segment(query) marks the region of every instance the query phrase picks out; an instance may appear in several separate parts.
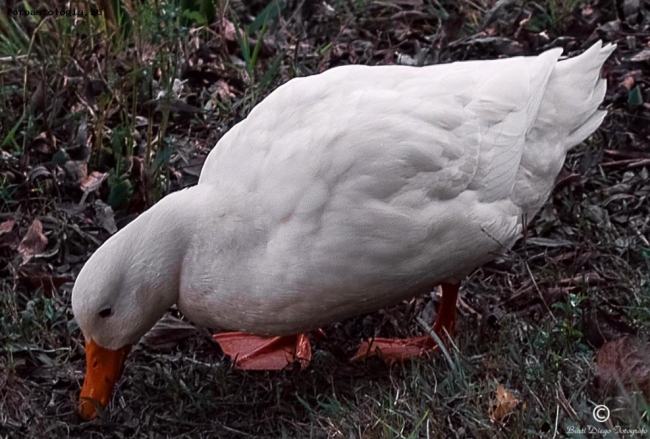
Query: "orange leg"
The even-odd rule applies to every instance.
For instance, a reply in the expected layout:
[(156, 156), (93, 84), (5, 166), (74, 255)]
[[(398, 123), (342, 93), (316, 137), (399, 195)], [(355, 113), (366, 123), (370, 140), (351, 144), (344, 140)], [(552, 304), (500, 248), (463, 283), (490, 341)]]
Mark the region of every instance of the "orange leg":
[[(437, 345), (429, 335), (425, 336), (403, 339), (376, 338), (370, 341), (364, 341), (351, 360), (353, 361), (377, 355), (383, 359), (388, 363), (392, 363), (406, 360), (415, 356), (419, 356), (437, 349)], [(441, 338), (455, 333), (456, 323), (456, 305), (459, 288), (459, 284), (452, 284), (442, 283), (442, 297), (433, 329)]]
[(311, 348), (309, 340), (306, 334), (299, 334), (290, 336), (274, 337), (268, 337), (238, 332), (214, 334), (213, 337), (221, 347), (224, 353), (233, 359), (235, 369), (250, 370), (281, 370), (291, 366), (296, 362), (303, 368), (307, 367), (311, 360)]
[(455, 334), (456, 326), (456, 310), (459, 288), (459, 284), (453, 284), (441, 283), (442, 293), (440, 306), (434, 324), (433, 329), (440, 337), (451, 336)]

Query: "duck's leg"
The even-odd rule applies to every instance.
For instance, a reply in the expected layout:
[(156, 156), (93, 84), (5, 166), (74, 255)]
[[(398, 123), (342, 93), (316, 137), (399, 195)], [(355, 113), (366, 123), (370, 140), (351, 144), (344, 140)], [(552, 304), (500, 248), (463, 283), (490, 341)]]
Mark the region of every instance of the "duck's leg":
[(442, 291), (440, 306), (434, 323), (433, 330), (441, 337), (445, 337), (448, 335), (454, 335), (456, 330), (456, 309), (460, 283), (455, 284), (441, 283)]
[(300, 334), (289, 336), (268, 337), (238, 332), (214, 334), (213, 337), (221, 347), (224, 353), (231, 358), (236, 369), (251, 370), (281, 370), (297, 362), (303, 368), (308, 366), (311, 360), (311, 348), (307, 334)]
[[(403, 361), (412, 357), (421, 355), (434, 350), (438, 347), (434, 340), (428, 335), (425, 336), (403, 339), (376, 338), (370, 341), (364, 341), (352, 358), (353, 361), (373, 356), (379, 356), (388, 363)], [(433, 328), (433, 329), (441, 338), (447, 336), (445, 334), (454, 335), (456, 326), (456, 305), (459, 288), (459, 284), (451, 284), (443, 283), (441, 301)]]

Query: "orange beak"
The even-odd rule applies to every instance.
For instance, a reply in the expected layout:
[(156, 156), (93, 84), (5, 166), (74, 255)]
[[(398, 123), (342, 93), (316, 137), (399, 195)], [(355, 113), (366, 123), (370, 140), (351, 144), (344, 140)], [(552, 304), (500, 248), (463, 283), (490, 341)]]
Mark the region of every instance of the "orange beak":
[(107, 406), (117, 381), (121, 376), (126, 358), (132, 345), (125, 346), (117, 350), (106, 349), (98, 345), (91, 339), (85, 342), (86, 350), (87, 372), (81, 392), (79, 403), (79, 413), (82, 418), (87, 421), (97, 417), (99, 410)]

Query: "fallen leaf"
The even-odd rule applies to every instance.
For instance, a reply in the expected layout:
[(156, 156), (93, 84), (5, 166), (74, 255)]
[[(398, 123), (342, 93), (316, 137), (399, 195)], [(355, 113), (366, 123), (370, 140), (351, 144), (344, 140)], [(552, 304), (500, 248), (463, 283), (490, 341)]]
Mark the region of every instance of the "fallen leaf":
[(627, 90), (631, 90), (635, 85), (635, 81), (634, 77), (630, 76), (628, 76), (623, 80), (622, 84)]
[(650, 60), (650, 49), (645, 49), (633, 56), (630, 60), (634, 62), (642, 62)]
[(485, 29), (492, 25), (499, 20), (507, 17), (508, 9), (512, 7), (516, 2), (515, 0), (500, 0), (495, 2), (493, 6), (485, 15), (482, 26), (482, 29)]
[(491, 401), (490, 410), (490, 417), (493, 422), (500, 422), (510, 414), (512, 413), (519, 403), (519, 401), (512, 392), (508, 391), (505, 387), (499, 384), (496, 393), (496, 400)]
[(220, 26), (220, 33), (226, 41), (235, 42), (236, 40), (236, 33), (235, 25), (231, 21), (222, 16)]
[(86, 178), (87, 174), (87, 165), (85, 162), (81, 161), (68, 160), (63, 166), (64, 169), (72, 182), (81, 182)]
[(57, 275), (53, 274), (52, 270), (49, 266), (42, 264), (27, 264), (20, 267), (18, 274), (18, 278), (22, 285), (23, 285), (30, 290), (35, 290), (41, 287), (45, 297), (52, 297), (53, 291), (57, 290), (65, 283), (74, 281), (70, 274)]
[(630, 324), (626, 322), (627, 316), (622, 313), (611, 310), (606, 310), (601, 307), (596, 307), (588, 306), (584, 311), (582, 327), (582, 331), (584, 338), (590, 345), (596, 349), (600, 349), (606, 342), (621, 338), (624, 334), (631, 335), (638, 334), (638, 330)]
[(32, 140), (30, 147), (32, 151), (40, 153), (46, 155), (52, 154), (56, 151), (52, 141), (53, 139), (55, 142), (55, 138), (50, 138), (46, 132), (42, 132)]
[(1, 223), (0, 224), (0, 235), (11, 232), (13, 229), (15, 225), (15, 221), (13, 220), (8, 220)]
[(231, 102), (236, 96), (232, 91), (228, 83), (222, 80), (218, 80), (216, 84), (216, 91), (217, 95), (222, 102)]
[(616, 2), (618, 7), (617, 10), (619, 17), (623, 19), (629, 26), (635, 27), (643, 18), (643, 13), (641, 10), (641, 0), (623, 0), (619, 2)]
[(625, 390), (641, 390), (646, 396), (650, 397), (650, 344), (633, 337), (626, 336), (607, 342), (598, 350), (596, 360), (596, 371), (595, 376), (597, 385), (615, 393)]
[(111, 234), (116, 233), (118, 229), (114, 217), (114, 212), (112, 208), (100, 200), (95, 200), (93, 207), (95, 211), (96, 215), (96, 223), (98, 224), (107, 231)]
[(102, 183), (105, 181), (108, 176), (108, 173), (104, 173), (96, 171), (94, 171), (81, 181), (80, 188), (85, 192), (93, 192), (100, 188)]
[(42, 232), (42, 224), (39, 219), (34, 219), (27, 232), (18, 246), (18, 252), (22, 255), (23, 259), (21, 265), (24, 265), (36, 255), (41, 253), (46, 247), (48, 240), (46, 236)]
[(30, 104), (34, 110), (40, 113), (45, 109), (47, 101), (46, 83), (44, 80), (40, 80), (35, 91), (31, 96), (30, 100)]
[(45, 166), (39, 165), (33, 168), (29, 171), (28, 178), (30, 182), (34, 182), (36, 179), (45, 177), (48, 178), (53, 178), (53, 176), (51, 172)]
[(15, 248), (18, 244), (18, 237), (14, 232), (15, 224), (15, 220), (8, 220), (0, 223), (0, 247), (6, 247)]
[(142, 342), (145, 345), (156, 350), (167, 351), (171, 350), (184, 340), (195, 334), (198, 330), (196, 327), (177, 318), (169, 314), (165, 314), (163, 318), (157, 322), (155, 326), (143, 337)]

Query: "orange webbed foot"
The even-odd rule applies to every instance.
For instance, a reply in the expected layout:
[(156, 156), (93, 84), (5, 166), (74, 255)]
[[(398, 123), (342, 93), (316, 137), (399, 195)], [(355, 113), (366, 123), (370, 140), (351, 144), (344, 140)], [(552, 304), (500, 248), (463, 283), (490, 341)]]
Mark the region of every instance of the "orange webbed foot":
[(417, 356), (420, 356), (437, 349), (437, 344), (428, 336), (422, 336), (413, 338), (401, 339), (377, 338), (363, 342), (355, 354), (351, 359), (352, 362), (374, 356), (378, 356), (383, 359), (386, 363), (391, 364), (397, 362), (401, 362)]
[(213, 337), (221, 347), (224, 353), (231, 358), (236, 369), (249, 370), (281, 370), (292, 366), (297, 362), (301, 368), (307, 367), (311, 360), (311, 348), (307, 334), (299, 334), (290, 336), (274, 337), (262, 336), (238, 332), (214, 334)]
[[(403, 339), (377, 338), (370, 341), (364, 341), (350, 361), (355, 361), (373, 356), (378, 356), (383, 359), (386, 363), (391, 364), (395, 362), (399, 362), (434, 351), (438, 349), (438, 345), (429, 335), (425, 336)], [(442, 296), (433, 330), (442, 338), (455, 334), (456, 322), (456, 304), (458, 295), (459, 285), (442, 283)]]

